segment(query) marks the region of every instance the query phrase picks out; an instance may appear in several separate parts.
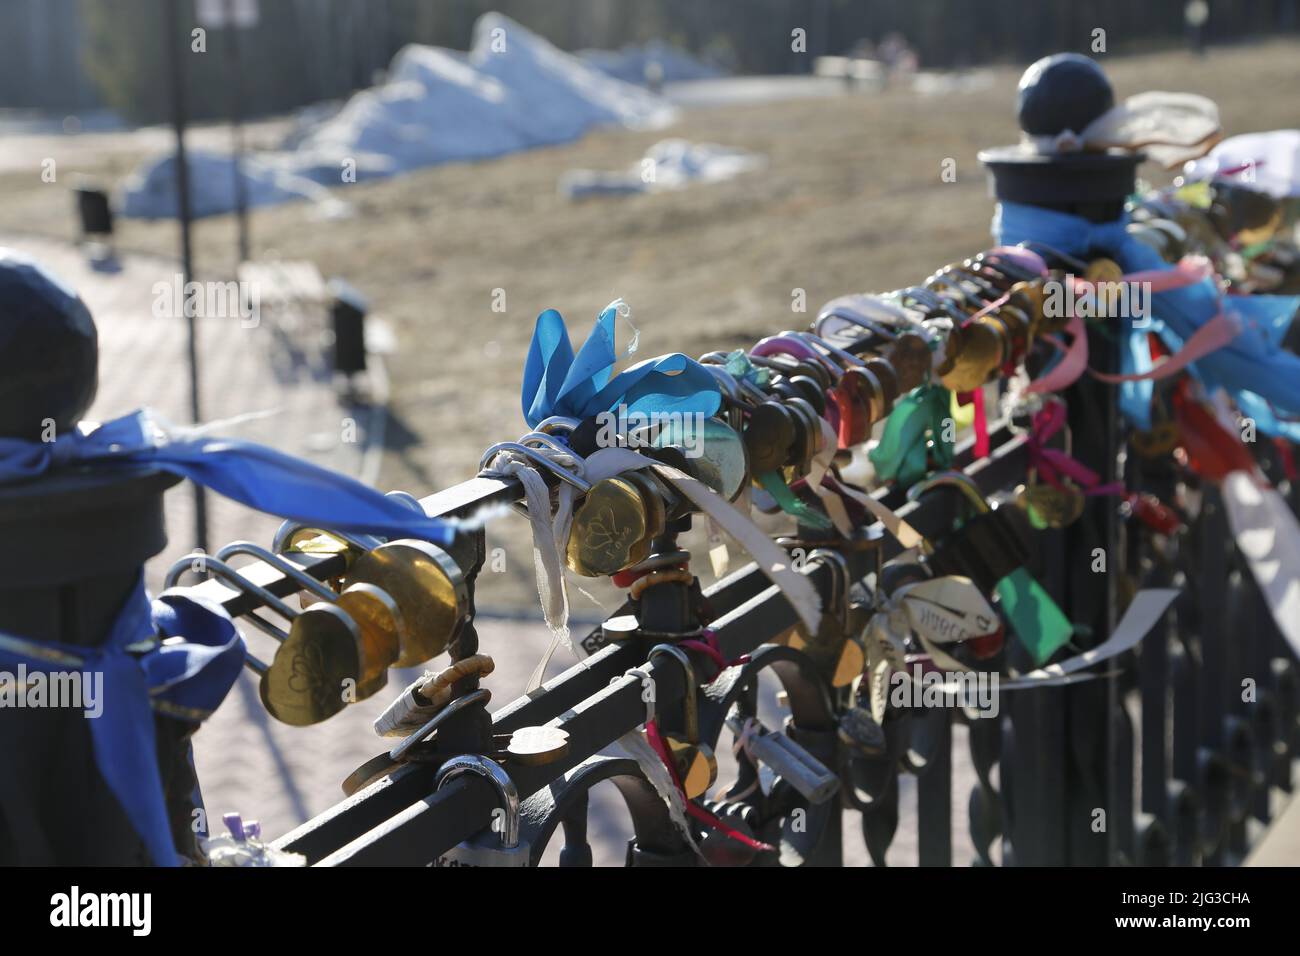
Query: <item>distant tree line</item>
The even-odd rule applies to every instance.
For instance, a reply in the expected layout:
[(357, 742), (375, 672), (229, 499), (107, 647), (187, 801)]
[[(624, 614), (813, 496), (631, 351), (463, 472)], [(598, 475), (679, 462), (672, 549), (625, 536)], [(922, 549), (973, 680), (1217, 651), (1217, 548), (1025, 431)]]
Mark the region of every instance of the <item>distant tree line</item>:
[[(815, 55), (850, 51), (863, 37), (876, 41), (896, 31), (917, 51), (922, 68), (943, 68), (999, 61), (1024, 62), (1057, 50), (1089, 51), (1095, 29), (1104, 29), (1109, 53), (1183, 43), (1185, 0), (734, 0), (372, 0), (261, 0), (259, 25), (239, 33), (243, 97), (248, 115), (269, 114), (345, 95), (372, 82), (401, 46), (414, 42), (466, 49), (477, 17), (491, 9), (506, 14), (565, 49), (611, 48), (660, 38), (746, 73), (807, 72)], [(168, 116), (168, 79), (161, 11), (164, 3), (181, 3), (186, 35), (170, 39), (189, 53), (194, 0), (4, 0), (0, 5), (0, 31), (10, 52), (0, 58), (0, 106), (72, 111), (96, 104), (112, 107), (134, 122), (159, 122)], [(1300, 0), (1210, 0), (1206, 37), (1210, 44), (1298, 29)], [(208, 30), (205, 54), (187, 57), (189, 108), (196, 119), (225, 116), (230, 93), (225, 30)], [(795, 30), (805, 31), (804, 50), (792, 49)]]

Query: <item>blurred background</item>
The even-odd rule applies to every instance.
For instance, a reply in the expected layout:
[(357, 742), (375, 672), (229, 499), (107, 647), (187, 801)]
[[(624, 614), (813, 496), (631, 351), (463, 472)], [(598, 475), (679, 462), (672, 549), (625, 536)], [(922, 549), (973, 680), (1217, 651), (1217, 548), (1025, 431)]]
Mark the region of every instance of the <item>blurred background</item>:
[[(0, 244), (39, 258), (80, 292), (97, 318), (101, 342), (98, 420), (150, 404), (178, 422), (229, 420), (223, 430), (314, 459), (386, 489), (426, 495), (474, 475), (483, 449), (526, 431), (517, 390), (536, 314), (557, 307), (578, 344), (603, 306), (622, 296), (640, 333), (637, 357), (738, 347), (785, 328), (805, 326), (823, 302), (842, 293), (900, 288), (988, 245), (992, 204), (977, 150), (1016, 141), (1015, 82), (1033, 59), (1059, 50), (1090, 54), (1107, 70), (1119, 97), (1156, 89), (1202, 93), (1218, 102), (1226, 135), (1295, 125), (1300, 73), (1298, 0), (1170, 0), (1078, 3), (1061, 0), (554, 0), (545, 4), (484, 0), (0, 0)], [(238, 809), (278, 835), (339, 799), (341, 778), (385, 747), (367, 725), (414, 673), (394, 674), (387, 690), (313, 729), (279, 727), (261, 709), (254, 680), (245, 679), (196, 739), (200, 773), (213, 812)], [(510, 515), (488, 526), (489, 562), (476, 589), (484, 648), (498, 660), (494, 707), (515, 697), (549, 639), (537, 609), (527, 522)], [(167, 567), (201, 542), (190, 490), (168, 493), (169, 549), (148, 568), (155, 589)], [(208, 499), (207, 549), (241, 537), (267, 543), (278, 522)], [(570, 595), (578, 635), (619, 604), (618, 592), (584, 580)], [(199, 283), (193, 334), (198, 386), (192, 395), (185, 280)], [(619, 860), (620, 818), (597, 812), (592, 829), (606, 828), (605, 860)], [(189, 210), (178, 199), (177, 127), (184, 129)], [(890, 852), (907, 864), (916, 844), (902, 835)], [(956, 801), (955, 844), (963, 846), (964, 810)], [(1168, 182), (1170, 173), (1144, 166), (1149, 181)], [(239, 297), (214, 296), (235, 281)], [(562, 652), (551, 673), (574, 662)]]

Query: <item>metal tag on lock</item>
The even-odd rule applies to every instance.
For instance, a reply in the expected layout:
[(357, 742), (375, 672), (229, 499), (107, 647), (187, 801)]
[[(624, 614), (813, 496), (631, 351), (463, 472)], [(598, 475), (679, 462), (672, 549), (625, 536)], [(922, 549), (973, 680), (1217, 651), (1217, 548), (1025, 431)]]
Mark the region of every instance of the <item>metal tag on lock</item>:
[(501, 799), (501, 805), (493, 812), (493, 823), (489, 828), (446, 851), (428, 865), (436, 867), (527, 867), (531, 865), (531, 851), (528, 844), (520, 841), (519, 794), (512, 780), (503, 768), (492, 760), (476, 755), (462, 755), (450, 759), (440, 768), (435, 779), (435, 792), (457, 777), (466, 774), (476, 774), (492, 783)]

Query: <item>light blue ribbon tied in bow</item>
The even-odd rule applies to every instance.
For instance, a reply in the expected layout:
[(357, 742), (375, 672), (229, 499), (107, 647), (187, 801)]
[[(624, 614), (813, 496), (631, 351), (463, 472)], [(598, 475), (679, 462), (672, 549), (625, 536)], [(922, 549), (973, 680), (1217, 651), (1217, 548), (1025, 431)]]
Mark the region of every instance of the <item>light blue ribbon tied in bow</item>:
[[(1153, 366), (1146, 340), (1147, 332), (1155, 332), (1169, 349), (1175, 352), (1223, 307), (1237, 314), (1242, 329), (1229, 344), (1192, 363), (1191, 372), (1211, 390), (1222, 387), (1232, 396), (1242, 414), (1254, 420), (1259, 431), (1297, 441), (1300, 436), (1300, 404), (1300, 357), (1282, 349), (1280, 345), (1300, 304), (1300, 296), (1221, 296), (1211, 278), (1184, 287), (1152, 294), (1152, 320), (1143, 328), (1134, 328), (1131, 316), (1125, 318), (1121, 371), (1125, 374), (1142, 374)], [(1098, 225), (1078, 216), (1005, 201), (997, 206), (992, 231), (1000, 245), (1038, 242), (1079, 258), (1101, 255), (1114, 259), (1125, 273), (1173, 268), (1152, 248), (1126, 231), (1127, 217)], [(1121, 383), (1121, 409), (1134, 426), (1151, 428), (1151, 380)]]
[(714, 415), (722, 400), (716, 381), (706, 368), (679, 352), (637, 363), (615, 376), (611, 372), (621, 356), (616, 347), (616, 321), (623, 304), (619, 299), (601, 312), (589, 336), (575, 356), (562, 316), (551, 308), (539, 314), (524, 370), (521, 400), (525, 419), (533, 428), (552, 415), (584, 419), (623, 406), (629, 417), (672, 413)]

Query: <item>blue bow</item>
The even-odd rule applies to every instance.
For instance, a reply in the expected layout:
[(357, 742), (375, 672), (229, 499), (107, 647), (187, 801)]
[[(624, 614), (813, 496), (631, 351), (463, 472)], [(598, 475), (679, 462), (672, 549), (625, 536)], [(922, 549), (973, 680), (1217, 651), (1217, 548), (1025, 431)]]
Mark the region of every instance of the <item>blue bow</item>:
[(683, 354), (676, 353), (641, 362), (611, 378), (611, 372), (619, 357), (615, 347), (615, 324), (620, 302), (613, 303), (600, 314), (589, 337), (575, 357), (562, 316), (551, 308), (539, 314), (525, 367), (521, 399), (525, 419), (532, 428), (553, 414), (582, 419), (623, 406), (629, 414), (698, 413), (711, 417), (722, 402), (716, 381), (708, 370)]
[[(80, 671), (83, 685), (95, 674), (102, 674), (99, 716), (88, 716), (96, 765), (158, 866), (175, 866), (178, 862), (167, 813), (155, 749), (154, 712), (194, 721), (203, 720), (221, 702), (239, 674), (247, 650), (231, 619), (220, 606), (179, 593), (166, 592), (150, 604), (141, 576), (120, 610), (103, 645), (89, 647), (30, 640), (0, 633), (0, 664), (44, 673)], [(162, 645), (153, 638), (157, 632), (176, 640)]]
[(0, 437), (0, 484), (31, 479), (65, 467), (92, 464), (99, 468), (149, 466), (190, 479), (236, 501), (266, 513), (337, 530), (394, 537), (414, 537), (447, 545), (455, 531), (443, 521), (417, 513), (406, 505), (351, 478), (256, 443), (232, 439), (187, 435), (168, 437), (146, 411), (141, 410), (103, 424), (87, 434), (73, 431), (47, 443)]
[[(1231, 343), (1193, 363), (1190, 371), (1210, 389), (1223, 387), (1232, 395), (1242, 413), (1254, 419), (1259, 431), (1300, 441), (1300, 422), (1280, 422), (1275, 409), (1290, 417), (1300, 415), (1300, 358), (1278, 347), (1300, 305), (1300, 296), (1228, 297), (1227, 304), (1242, 320), (1242, 330)], [(1156, 251), (1126, 231), (1127, 217), (1098, 225), (1078, 216), (1005, 201), (997, 206), (992, 230), (999, 243), (1040, 242), (1073, 256), (1105, 255), (1115, 260), (1125, 273), (1171, 268)], [(1152, 365), (1145, 334), (1155, 331), (1167, 347), (1175, 351), (1220, 310), (1220, 294), (1210, 278), (1187, 287), (1152, 294), (1153, 321), (1144, 329), (1132, 329), (1131, 319), (1125, 318), (1125, 345), (1121, 354), (1121, 371), (1126, 374), (1145, 373)], [(1151, 381), (1136, 381), (1121, 384), (1121, 409), (1136, 426), (1150, 429)]]

